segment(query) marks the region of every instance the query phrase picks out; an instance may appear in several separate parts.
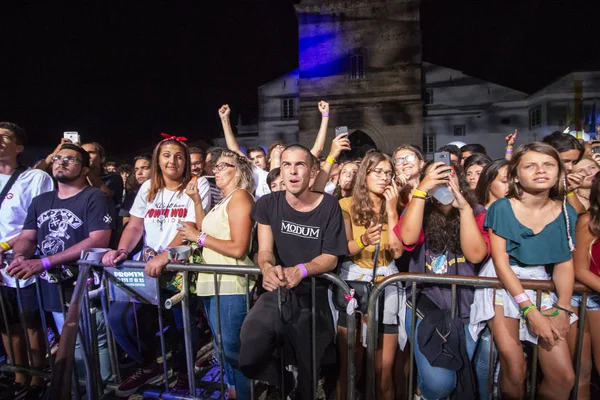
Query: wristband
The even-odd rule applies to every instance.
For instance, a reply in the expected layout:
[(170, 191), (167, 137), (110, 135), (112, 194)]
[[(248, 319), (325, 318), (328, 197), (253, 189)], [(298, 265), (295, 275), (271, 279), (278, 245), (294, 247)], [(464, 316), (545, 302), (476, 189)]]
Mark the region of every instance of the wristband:
[(365, 245), (362, 241), (362, 235), (360, 236), (356, 239), (356, 242), (361, 249), (365, 249), (366, 246)]
[(201, 232), (198, 237), (197, 240), (197, 242), (200, 247), (204, 247), (204, 243), (208, 235), (205, 233)]
[(308, 271), (304, 264), (300, 263), (302, 264), (298, 264), (297, 266), (300, 270), (302, 272), (302, 276), (303, 278), (307, 278), (309, 275)]
[(417, 188), (413, 190), (413, 197), (425, 199), (427, 196), (427, 192), (424, 191)]
[(41, 260), (44, 270), (47, 270), (51, 268), (51, 263), (47, 257), (45, 257), (41, 259)]
[(529, 313), (533, 310), (538, 308), (533, 304), (530, 304), (522, 309), (521, 311), (523, 318), (527, 318), (528, 313)]
[(545, 314), (543, 313), (541, 314), (547, 317), (554, 317), (559, 315), (559, 310), (557, 309), (556, 308), (554, 312), (550, 314)]
[(505, 154), (512, 155), (512, 149), (506, 149), (506, 150)]
[(5, 242), (2, 242), (1, 241), (0, 246), (4, 251), (8, 251), (12, 249), (12, 248), (9, 243)]
[(560, 306), (556, 303), (554, 303), (553, 306), (555, 308), (558, 310), (561, 310), (565, 312), (570, 316), (571, 316), (575, 313), (574, 312), (568, 309), (566, 309)]
[(130, 252), (128, 250), (124, 249), (120, 249), (116, 251), (119, 253), (124, 252), (128, 258), (130, 254)]
[(332, 156), (327, 156), (326, 161), (328, 163), (332, 165), (334, 165), (336, 161), (335, 158), (331, 157)]
[(566, 196), (570, 197), (575, 195), (575, 192), (574, 191), (570, 191), (568, 192), (567, 192)]
[(530, 299), (528, 295), (524, 292), (516, 296), (514, 296), (514, 299), (517, 304), (519, 304), (526, 301), (530, 301)]
[(326, 113), (322, 113), (322, 117), (329, 117), (329, 112), (324, 112)]

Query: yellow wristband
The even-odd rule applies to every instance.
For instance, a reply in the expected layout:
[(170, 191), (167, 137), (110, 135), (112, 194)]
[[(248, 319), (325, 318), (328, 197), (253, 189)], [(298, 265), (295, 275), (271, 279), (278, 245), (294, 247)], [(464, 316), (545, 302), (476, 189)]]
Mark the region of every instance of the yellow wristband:
[(427, 196), (427, 192), (424, 191), (417, 188), (413, 190), (413, 197), (422, 198), (426, 198)]
[(336, 161), (333, 157), (329, 156), (327, 156), (326, 161), (326, 162), (332, 164), (330, 165), (334, 165)]
[(533, 305), (528, 307), (526, 307), (525, 311), (523, 313), (523, 317), (525, 317), (526, 319), (527, 315), (533, 310), (538, 308), (534, 305)]
[(8, 251), (12, 249), (12, 248), (9, 243), (5, 242), (2, 242), (1, 241), (0, 246), (4, 251)]
[(567, 192), (566, 196), (571, 197), (569, 196), (574, 196), (575, 194), (575, 192), (573, 191), (569, 191), (571, 192)]
[(363, 243), (361, 239), (361, 236), (359, 236), (356, 240), (357, 245), (362, 249), (365, 249), (366, 246)]

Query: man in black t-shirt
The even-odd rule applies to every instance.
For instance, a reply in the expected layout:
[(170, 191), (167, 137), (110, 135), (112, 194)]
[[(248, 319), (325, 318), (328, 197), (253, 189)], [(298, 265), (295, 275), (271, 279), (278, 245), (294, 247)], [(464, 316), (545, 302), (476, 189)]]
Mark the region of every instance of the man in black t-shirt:
[[(309, 183), (314, 171), (312, 167), (312, 156), (309, 150), (299, 145), (287, 146), (281, 156), (281, 173), (287, 190), (263, 196), (256, 203), (250, 216), (258, 222), (258, 263), (263, 275), (263, 287), (268, 291), (260, 297), (245, 319), (241, 333), (240, 368), (247, 377), (266, 381), (273, 385), (280, 385), (282, 380), (277, 350), (277, 343), (284, 343), (283, 359), (288, 371), (283, 378), (286, 393), (295, 388), (297, 382), (303, 383), (296, 388), (296, 399), (311, 399), (311, 340), (316, 340), (318, 366), (327, 347), (334, 338), (333, 322), (328, 302), (326, 286), (318, 280), (315, 296), (316, 337), (311, 338), (311, 319), (310, 280), (305, 278), (331, 271), (336, 267), (339, 257), (347, 254), (348, 250), (341, 210), (335, 197), (309, 191)], [(280, 290), (282, 299), (281, 316), (278, 309), (277, 290)], [(293, 377), (292, 370), (297, 370), (296, 381)]]

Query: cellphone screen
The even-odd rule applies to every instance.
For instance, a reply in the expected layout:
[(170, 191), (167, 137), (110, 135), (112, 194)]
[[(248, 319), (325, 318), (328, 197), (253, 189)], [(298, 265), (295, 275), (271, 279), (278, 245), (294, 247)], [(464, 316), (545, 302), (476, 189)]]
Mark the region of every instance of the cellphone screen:
[(348, 127), (346, 126), (339, 126), (335, 128), (335, 132), (336, 136), (339, 136), (344, 134), (348, 134)]

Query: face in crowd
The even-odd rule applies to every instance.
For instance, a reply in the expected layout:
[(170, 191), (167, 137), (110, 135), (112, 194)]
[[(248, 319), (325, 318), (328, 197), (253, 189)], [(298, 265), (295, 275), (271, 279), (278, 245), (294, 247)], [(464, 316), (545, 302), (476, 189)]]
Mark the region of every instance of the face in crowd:
[(235, 165), (235, 161), (233, 157), (225, 156), (221, 156), (218, 160), (213, 170), (216, 185), (222, 190), (225, 191), (233, 184), (234, 187), (236, 183), (236, 175), (237, 171)]
[(341, 189), (348, 192), (352, 190), (354, 186), (356, 178), (357, 173), (359, 168), (358, 165), (353, 162), (346, 162), (342, 167), (340, 172), (339, 177), (338, 183)]
[(254, 150), (256, 151), (250, 151), (248, 155), (248, 157), (253, 164), (259, 168), (265, 170), (267, 167), (267, 160), (266, 155), (264, 151), (258, 150)]
[(175, 143), (170, 143), (168, 142), (162, 146), (158, 154), (159, 155), (158, 164), (163, 176), (168, 178), (171, 180), (180, 180), (183, 175), (184, 175), (186, 166), (185, 152), (182, 146)]
[(191, 172), (192, 176), (200, 177), (203, 173), (205, 164), (202, 155), (197, 153), (193, 153), (195, 154), (190, 154), (190, 160)]
[(419, 159), (419, 158), (415, 152), (409, 149), (400, 149), (395, 152), (393, 157), (395, 166), (395, 175), (404, 175), (408, 177), (408, 179), (414, 179), (419, 177), (421, 171), (424, 166), (424, 161)]
[(597, 163), (593, 159), (583, 158), (574, 166), (574, 172), (584, 177), (580, 188), (587, 189), (591, 188), (593, 182), (596, 175), (600, 170)]
[(106, 173), (116, 173), (117, 171), (117, 169), (115, 165), (107, 165), (106, 168)]
[(100, 170), (102, 165), (103, 160), (102, 159), (99, 153), (97, 147), (90, 143), (86, 144), (83, 144), (81, 147), (88, 152), (88, 153), (90, 157), (90, 168), (94, 170)]
[(568, 151), (560, 153), (560, 157), (565, 167), (567, 173), (573, 172), (574, 166), (576, 161), (580, 158), (581, 154), (580, 150), (576, 149), (573, 149)]
[(61, 183), (70, 183), (75, 181), (81, 177), (86, 175), (88, 171), (87, 167), (83, 166), (82, 161), (81, 154), (75, 150), (65, 149), (61, 149), (53, 158), (52, 171), (54, 178)]
[(484, 167), (480, 165), (474, 164), (470, 166), (466, 172), (466, 178), (469, 185), (469, 188), (473, 190), (475, 189), (479, 180), (479, 178)]
[(281, 158), (281, 174), (286, 190), (293, 195), (300, 195), (309, 187), (311, 178), (314, 176), (314, 169), (312, 166), (312, 155), (303, 149), (299, 148), (290, 148), (283, 152)]
[(506, 165), (499, 169), (496, 177), (490, 185), (490, 190), (489, 195), (490, 203), (504, 197), (508, 194), (508, 166)]
[(516, 169), (516, 173), (515, 182), (519, 184), (524, 191), (533, 194), (549, 190), (556, 186), (558, 182), (560, 170), (558, 161), (552, 156), (542, 153), (534, 151), (527, 151), (520, 159)]
[(218, 161), (212, 159), (212, 155), (211, 153), (207, 153), (204, 162), (204, 175), (211, 176), (213, 176), (213, 171), (215, 163), (215, 161)]
[(380, 162), (368, 171), (366, 180), (367, 184), (367, 189), (372, 193), (382, 196), (386, 188), (390, 185), (393, 178), (394, 172), (392, 165), (387, 161), (380, 161)]
[(0, 159), (12, 158), (17, 154), (23, 151), (24, 147), (25, 146), (17, 144), (17, 139), (14, 133), (9, 130), (0, 127)]
[(282, 177), (280, 173), (272, 182), (271, 181), (270, 188), (271, 192), (285, 191), (285, 185)]
[(137, 159), (134, 165), (135, 178), (138, 184), (142, 184), (151, 178), (151, 162), (145, 159)]

